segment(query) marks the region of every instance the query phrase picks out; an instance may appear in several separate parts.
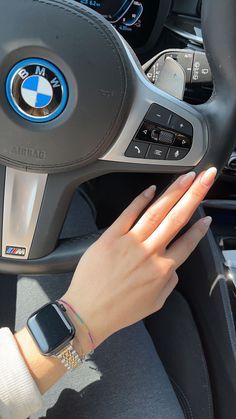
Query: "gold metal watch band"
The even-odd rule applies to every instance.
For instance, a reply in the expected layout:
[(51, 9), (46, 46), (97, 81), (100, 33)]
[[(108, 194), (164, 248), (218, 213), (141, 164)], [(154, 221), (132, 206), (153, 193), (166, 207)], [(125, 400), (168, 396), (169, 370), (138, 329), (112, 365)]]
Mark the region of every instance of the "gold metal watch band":
[(62, 351), (57, 354), (56, 355), (56, 356), (69, 371), (71, 371), (77, 368), (82, 362), (82, 360), (79, 355), (70, 343), (69, 345), (62, 350)]

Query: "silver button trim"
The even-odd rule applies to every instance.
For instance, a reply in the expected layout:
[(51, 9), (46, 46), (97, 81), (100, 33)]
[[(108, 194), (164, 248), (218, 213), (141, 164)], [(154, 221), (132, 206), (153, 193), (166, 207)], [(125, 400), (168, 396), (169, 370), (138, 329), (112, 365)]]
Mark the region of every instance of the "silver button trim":
[[(41, 206), (47, 179), (47, 174), (39, 174), (20, 171), (12, 168), (6, 168), (5, 188), (4, 197), (3, 223), (2, 244), (2, 256), (17, 259), (26, 259), (28, 258)], [(14, 254), (6, 254), (6, 250), (7, 246), (17, 248), (25, 248), (25, 254), (21, 256)]]

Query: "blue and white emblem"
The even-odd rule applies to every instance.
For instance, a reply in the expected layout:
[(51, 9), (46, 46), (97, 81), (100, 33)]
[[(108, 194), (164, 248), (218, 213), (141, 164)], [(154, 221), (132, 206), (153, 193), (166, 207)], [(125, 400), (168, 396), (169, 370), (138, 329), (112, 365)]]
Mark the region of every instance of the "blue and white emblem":
[(13, 67), (8, 76), (6, 82), (6, 94), (9, 102), (13, 109), (22, 117), (32, 122), (47, 122), (57, 117), (63, 112), (68, 100), (68, 91), (67, 84), (64, 77), (58, 68), (48, 61), (41, 59), (27, 59), (18, 63)]
[(34, 75), (27, 78), (23, 82), (21, 86), (21, 93), (22, 97), (26, 103), (30, 106), (34, 108), (43, 108), (49, 105), (53, 97), (53, 89), (51, 85), (48, 80), (41, 76)]

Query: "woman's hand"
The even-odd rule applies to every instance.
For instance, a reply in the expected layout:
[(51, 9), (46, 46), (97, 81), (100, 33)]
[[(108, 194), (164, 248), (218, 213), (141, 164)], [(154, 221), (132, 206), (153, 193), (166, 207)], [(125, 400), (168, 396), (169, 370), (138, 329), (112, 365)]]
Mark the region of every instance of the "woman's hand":
[[(63, 298), (70, 302), (89, 326), (97, 346), (113, 333), (142, 319), (161, 308), (177, 284), (178, 280), (176, 270), (189, 256), (207, 232), (211, 222), (210, 217), (200, 220), (176, 241), (172, 243), (175, 237), (188, 222), (214, 182), (216, 174), (216, 169), (212, 168), (200, 174), (195, 180), (195, 172), (180, 177), (144, 214), (137, 222), (137, 219), (153, 198), (156, 188), (152, 186), (137, 197), (115, 222), (85, 254), (78, 265), (71, 284), (67, 292)], [(83, 337), (82, 343), (86, 352), (90, 350), (90, 344), (87, 338)]]

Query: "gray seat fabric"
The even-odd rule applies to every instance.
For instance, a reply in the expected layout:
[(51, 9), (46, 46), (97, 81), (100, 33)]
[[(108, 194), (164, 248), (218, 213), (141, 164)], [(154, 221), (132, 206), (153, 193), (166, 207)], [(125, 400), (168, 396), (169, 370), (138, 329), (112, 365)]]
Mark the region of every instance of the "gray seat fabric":
[(161, 311), (149, 317), (146, 323), (148, 329), (151, 335), (159, 355), (164, 365), (173, 385), (186, 418), (191, 419), (214, 419), (212, 396), (208, 371), (203, 349), (194, 319), (188, 304), (181, 294), (175, 290), (169, 298)]

